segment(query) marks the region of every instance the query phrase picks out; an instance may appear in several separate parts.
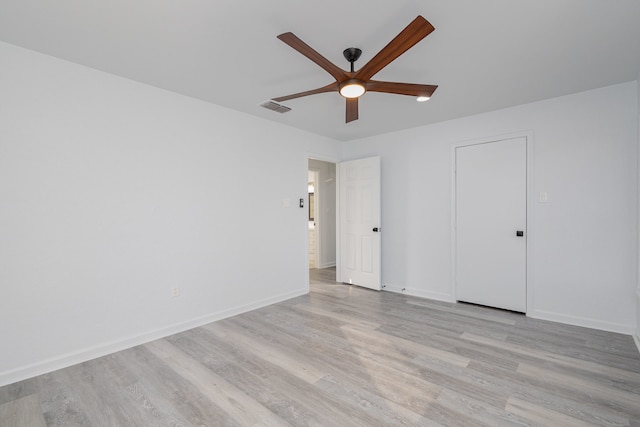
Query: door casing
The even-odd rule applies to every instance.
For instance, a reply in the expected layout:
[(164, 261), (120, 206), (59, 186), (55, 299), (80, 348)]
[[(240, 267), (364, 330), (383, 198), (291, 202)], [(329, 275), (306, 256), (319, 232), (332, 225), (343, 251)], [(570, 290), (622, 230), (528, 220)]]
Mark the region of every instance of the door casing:
[(533, 162), (534, 144), (533, 131), (524, 131), (514, 133), (456, 142), (451, 145), (450, 159), (451, 207), (451, 253), (450, 288), (451, 302), (455, 302), (457, 293), (456, 285), (457, 281), (457, 264), (456, 260), (457, 248), (456, 219), (456, 149), (460, 147), (483, 144), (521, 137), (526, 139), (527, 162), (526, 160), (527, 188), (526, 209), (527, 225), (526, 230), (527, 234), (526, 245), (526, 281), (527, 285), (526, 300), (526, 314), (533, 310), (535, 298), (535, 289), (532, 274), (532, 259), (535, 223), (533, 214), (534, 188)]

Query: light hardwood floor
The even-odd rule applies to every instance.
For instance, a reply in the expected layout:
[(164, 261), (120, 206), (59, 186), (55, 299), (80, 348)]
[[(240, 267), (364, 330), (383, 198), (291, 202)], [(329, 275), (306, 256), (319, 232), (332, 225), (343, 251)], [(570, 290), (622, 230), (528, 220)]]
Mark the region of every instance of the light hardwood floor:
[(334, 283), (334, 270), (312, 270), (310, 294), (45, 375), (0, 388), (0, 426), (164, 426), (398, 426), (476, 426), (525, 425), (556, 426), (590, 425), (605, 426), (640, 426), (640, 356), (630, 336), (536, 320), (514, 313), (464, 304), (450, 304)]

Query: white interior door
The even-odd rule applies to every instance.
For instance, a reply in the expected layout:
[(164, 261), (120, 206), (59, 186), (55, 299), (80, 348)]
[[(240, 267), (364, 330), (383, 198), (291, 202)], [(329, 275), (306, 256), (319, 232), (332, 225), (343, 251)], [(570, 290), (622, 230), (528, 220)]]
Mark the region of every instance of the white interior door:
[(481, 304), (526, 313), (526, 211), (527, 177), (526, 168), (527, 160), (526, 137), (516, 138), (456, 148), (456, 231), (456, 300)]
[(339, 234), (340, 259), (338, 281), (357, 285), (377, 290), (381, 290), (380, 211), (380, 157), (373, 157), (352, 161), (344, 162), (339, 164)]

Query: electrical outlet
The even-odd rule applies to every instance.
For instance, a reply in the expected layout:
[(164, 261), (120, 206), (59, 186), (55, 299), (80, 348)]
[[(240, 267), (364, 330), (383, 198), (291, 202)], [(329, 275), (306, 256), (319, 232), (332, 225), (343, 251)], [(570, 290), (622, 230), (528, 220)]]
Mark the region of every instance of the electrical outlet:
[(180, 289), (177, 287), (173, 287), (171, 291), (172, 298), (173, 297), (179, 297), (180, 295)]

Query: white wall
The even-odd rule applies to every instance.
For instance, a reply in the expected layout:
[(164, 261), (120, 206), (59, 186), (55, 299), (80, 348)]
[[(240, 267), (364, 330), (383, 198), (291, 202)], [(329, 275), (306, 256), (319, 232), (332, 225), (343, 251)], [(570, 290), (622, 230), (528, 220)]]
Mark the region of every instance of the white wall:
[[(0, 44), (0, 385), (173, 333), (205, 322), (307, 292), (307, 210), (297, 208), (297, 199), (306, 196), (307, 159), (311, 153), (320, 158), (341, 158), (338, 142), (8, 45)], [(534, 206), (532, 224), (534, 248), (532, 258), (534, 304), (531, 315), (630, 333), (640, 321), (634, 302), (637, 256), (637, 199), (638, 89), (635, 82), (344, 144), (341, 151), (345, 160), (380, 154), (383, 168), (383, 283), (417, 295), (448, 300), (453, 298), (450, 276), (450, 144), (460, 141), (526, 130), (535, 132), (534, 191), (548, 191), (552, 202)], [(256, 192), (255, 176), (269, 176), (269, 185)], [(254, 204), (260, 203), (263, 217), (256, 222)], [(181, 296), (172, 299), (171, 288), (180, 287)], [(245, 265), (248, 250), (255, 263)], [(290, 199), (291, 208), (283, 208), (283, 199)]]
[[(307, 210), (298, 208), (297, 198), (306, 197), (307, 156), (310, 151), (335, 159), (338, 155), (337, 142), (12, 46), (0, 42), (0, 338), (0, 385), (182, 330), (212, 320), (308, 292), (306, 236)], [(255, 177), (269, 177), (258, 192)], [(181, 296), (172, 299), (172, 287), (179, 287)], [(255, 219), (256, 203), (262, 208), (260, 220)], [(288, 197), (292, 207), (283, 207)]]
[(314, 159), (309, 159), (309, 169), (318, 172), (318, 178), (316, 194), (316, 202), (320, 211), (320, 221), (315, 221), (319, 226), (319, 230), (321, 234), (316, 236), (320, 241), (320, 247), (318, 268), (324, 268), (331, 267), (336, 265), (336, 164), (331, 162), (327, 162)]
[(550, 201), (546, 204), (534, 204), (528, 228), (532, 249), (530, 270), (533, 279), (528, 285), (528, 291), (533, 294), (533, 306), (527, 310), (530, 316), (628, 333), (635, 329), (636, 235), (637, 221), (636, 204), (638, 183), (636, 179), (638, 140), (637, 82), (624, 84), (347, 143), (342, 146), (344, 160), (380, 154), (382, 165), (382, 229), (383, 283), (390, 290), (406, 289), (409, 294), (451, 301), (455, 296), (451, 280), (451, 145), (457, 142), (532, 130), (534, 136), (533, 183), (534, 192), (531, 201), (539, 191), (548, 191)]

